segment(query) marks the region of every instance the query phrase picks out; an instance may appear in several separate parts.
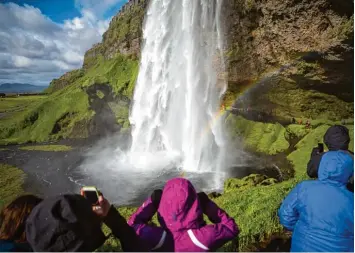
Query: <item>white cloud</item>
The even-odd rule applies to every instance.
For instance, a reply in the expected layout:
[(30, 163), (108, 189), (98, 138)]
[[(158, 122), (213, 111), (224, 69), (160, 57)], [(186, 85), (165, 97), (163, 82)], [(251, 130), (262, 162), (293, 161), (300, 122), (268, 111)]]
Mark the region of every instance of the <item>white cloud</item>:
[(15, 56), (12, 56), (13, 63), (15, 67), (20, 68), (27, 67), (31, 66), (31, 60), (28, 58), (27, 57), (14, 55)]
[(101, 1), (95, 0), (75, 0), (75, 5), (76, 5), (78, 9), (88, 11), (96, 17), (102, 19), (106, 12), (115, 6), (116, 6), (120, 3), (123, 3), (128, 1), (126, 0), (99, 0)]
[(107, 19), (102, 18), (105, 12), (123, 0), (76, 0), (75, 3), (80, 8), (81, 16), (70, 20), (66, 20), (62, 23), (56, 23), (41, 13), (39, 9), (29, 5), (20, 6), (14, 3), (0, 4), (0, 83), (12, 81), (17, 82), (40, 84), (48, 84), (53, 78), (57, 78), (64, 73), (69, 70), (81, 67), (85, 52), (94, 44), (102, 40), (102, 35), (107, 29), (111, 18)]

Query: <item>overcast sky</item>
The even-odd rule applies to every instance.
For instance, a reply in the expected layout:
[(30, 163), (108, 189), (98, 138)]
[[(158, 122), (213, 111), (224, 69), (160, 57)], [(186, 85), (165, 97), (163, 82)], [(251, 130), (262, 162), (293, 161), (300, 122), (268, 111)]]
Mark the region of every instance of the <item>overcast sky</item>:
[(28, 83), (38, 85), (48, 85), (53, 78), (57, 78), (66, 72), (81, 67), (83, 60), (84, 53), (94, 44), (101, 41), (102, 35), (108, 27), (110, 20), (127, 0), (17, 0), (12, 1), (2, 1), (0, 4), (0, 83)]

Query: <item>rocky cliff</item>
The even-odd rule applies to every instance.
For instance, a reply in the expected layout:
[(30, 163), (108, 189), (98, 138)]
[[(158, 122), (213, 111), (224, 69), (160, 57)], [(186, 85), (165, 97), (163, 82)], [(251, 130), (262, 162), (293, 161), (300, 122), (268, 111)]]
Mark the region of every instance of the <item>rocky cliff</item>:
[[(233, 1), (225, 1), (226, 27), (228, 70), (229, 88), (225, 97), (226, 103), (231, 105), (238, 96), (247, 89), (256, 84), (263, 84), (248, 93), (246, 105), (260, 110), (264, 108), (275, 109), (276, 114), (281, 114), (288, 117), (299, 117), (318, 118), (320, 110), (323, 117), (328, 117), (326, 111), (331, 111), (332, 118), (352, 117), (353, 113), (353, 54), (353, 1), (318, 0), (314, 1), (278, 0), (235, 0)], [(328, 105), (340, 104), (348, 108), (340, 113)], [(264, 76), (269, 76), (276, 71), (274, 78), (263, 80)], [(239, 103), (239, 108), (244, 103)]]
[(116, 54), (128, 55), (138, 59), (140, 53), (142, 29), (145, 11), (148, 5), (148, 0), (130, 0), (127, 4), (123, 6), (121, 10), (111, 21), (108, 30), (103, 35), (103, 41), (93, 46), (93, 48), (86, 52), (84, 61), (83, 68), (87, 68), (93, 65), (98, 55), (102, 56), (106, 59), (111, 59), (116, 56)]

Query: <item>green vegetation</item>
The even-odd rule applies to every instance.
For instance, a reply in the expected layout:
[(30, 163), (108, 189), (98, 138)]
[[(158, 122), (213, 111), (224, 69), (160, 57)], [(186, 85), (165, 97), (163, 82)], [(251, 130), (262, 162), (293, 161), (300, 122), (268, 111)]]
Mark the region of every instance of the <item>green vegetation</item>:
[(35, 146), (27, 146), (21, 147), (18, 149), (22, 150), (37, 151), (68, 151), (72, 150), (72, 147), (64, 145), (39, 145)]
[(28, 106), (33, 104), (46, 98), (46, 96), (38, 95), (34, 95), (32, 96), (19, 96), (0, 98), (0, 113), (5, 113), (4, 118), (8, 118), (17, 112), (21, 111), (22, 110)]
[(333, 31), (338, 39), (341, 41), (347, 39), (352, 38), (354, 34), (354, 15), (353, 15), (348, 19), (343, 19), (341, 24), (337, 29), (333, 29)]
[(114, 113), (116, 118), (117, 123), (123, 127), (124, 129), (128, 129), (130, 127), (130, 123), (128, 119), (129, 115), (129, 111), (128, 104), (122, 101), (117, 102), (119, 103), (109, 102), (109, 105), (111, 109)]
[(278, 124), (271, 124), (251, 121), (247, 120), (240, 116), (235, 116), (230, 114), (226, 120), (226, 124), (228, 129), (232, 136), (232, 138), (236, 138), (240, 136), (244, 136), (243, 141), (245, 147), (256, 151), (265, 153), (270, 154), (275, 154), (286, 150), (289, 146), (289, 144), (285, 137), (286, 133), (286, 129), (282, 125)]
[(317, 63), (308, 63), (304, 61), (299, 61), (297, 65), (297, 74), (302, 75), (308, 74), (309, 72), (317, 70), (321, 68), (319, 64)]
[(0, 162), (0, 176), (1, 174), (0, 181), (0, 210), (1, 210), (3, 206), (11, 201), (18, 196), (24, 193), (24, 191), (22, 187), (24, 180), (25, 175), (22, 170), (21, 170), (17, 168), (6, 164), (1, 164)]
[(265, 95), (271, 103), (275, 105), (274, 113), (280, 117), (289, 118), (293, 117), (298, 118), (318, 120), (328, 120), (331, 122), (344, 119), (347, 119), (354, 115), (354, 103), (348, 103), (337, 98), (336, 96), (318, 92), (314, 90), (305, 90), (299, 88), (295, 80), (284, 78), (279, 78), (277, 84)]
[[(0, 127), (0, 144), (17, 143), (24, 143), (29, 141), (36, 142), (42, 142), (49, 139), (54, 140), (61, 138), (70, 137), (71, 131), (78, 122), (90, 119), (93, 114), (89, 109), (89, 105), (87, 95), (83, 90), (75, 86), (68, 86), (63, 89), (56, 92), (45, 98), (30, 105), (9, 118), (2, 119), (2, 123)], [(79, 132), (85, 133), (85, 129)], [(64, 121), (64, 124), (60, 124)]]
[(84, 75), (84, 71), (82, 69), (78, 69), (76, 70), (70, 71), (64, 74), (64, 75), (57, 79), (53, 79), (50, 84), (48, 88), (45, 91), (45, 93), (51, 93), (59, 90), (62, 89), (68, 85), (69, 85), (76, 81), (76, 80)]
[(130, 98), (133, 96), (134, 86), (138, 72), (138, 62), (122, 55), (118, 55), (114, 58), (109, 60), (105, 60), (103, 56), (98, 56), (96, 59), (95, 64), (93, 64), (91, 68), (87, 69), (85, 75), (77, 81), (81, 83), (83, 87), (91, 86), (92, 84), (109, 83), (112, 87), (115, 94), (120, 94)]
[(140, 38), (141, 29), (145, 12), (145, 9), (140, 5), (134, 5), (130, 10), (126, 10), (124, 14), (117, 17), (113, 19), (108, 30), (104, 33), (103, 38), (103, 42), (102, 44), (104, 52), (111, 48), (115, 48), (115, 44), (120, 44), (126, 41), (129, 41), (135, 38)]
[(305, 136), (309, 131), (309, 129), (307, 129), (305, 125), (291, 124), (286, 127), (286, 139), (291, 139), (292, 137), (301, 138)]
[[(54, 92), (47, 96), (34, 96), (14, 98), (7, 98), (1, 99), (0, 108), (0, 112), (11, 110), (11, 116), (7, 117), (7, 111), (4, 118), (1, 119), (0, 134), (0, 144), (35, 142), (40, 142), (65, 138), (86, 138), (88, 135), (88, 127), (92, 118), (95, 113), (90, 107), (86, 90), (90, 86), (94, 84), (106, 83), (110, 85), (115, 94), (121, 96), (132, 97), (135, 83), (138, 72), (138, 62), (121, 55), (117, 55), (117, 57), (106, 61), (102, 56), (98, 57), (96, 63), (88, 69), (86, 69), (84, 75), (81, 71), (78, 78), (77, 74), (70, 84)], [(122, 104), (121, 108), (116, 116), (118, 123), (122, 123), (125, 128), (129, 127), (128, 118), (128, 103), (124, 109)], [(101, 95), (99, 91), (97, 95), (104, 99)]]
[(102, 99), (106, 96), (105, 95), (102, 91), (99, 90), (98, 89), (96, 93), (99, 98)]

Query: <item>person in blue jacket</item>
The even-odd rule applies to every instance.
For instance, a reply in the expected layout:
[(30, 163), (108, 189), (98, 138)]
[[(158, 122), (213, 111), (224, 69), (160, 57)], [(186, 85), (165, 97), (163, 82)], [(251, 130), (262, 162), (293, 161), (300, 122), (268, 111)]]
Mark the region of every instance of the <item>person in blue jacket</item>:
[(353, 158), (347, 152), (339, 150), (340, 151), (330, 151), (324, 154), (320, 163), (317, 180), (309, 180), (301, 182), (292, 190), (284, 200), (278, 212), (280, 222), (288, 231), (293, 231), (291, 247), (291, 252), (325, 252), (354, 252), (354, 193), (347, 190), (346, 185), (350, 177), (353, 176), (354, 168)]

